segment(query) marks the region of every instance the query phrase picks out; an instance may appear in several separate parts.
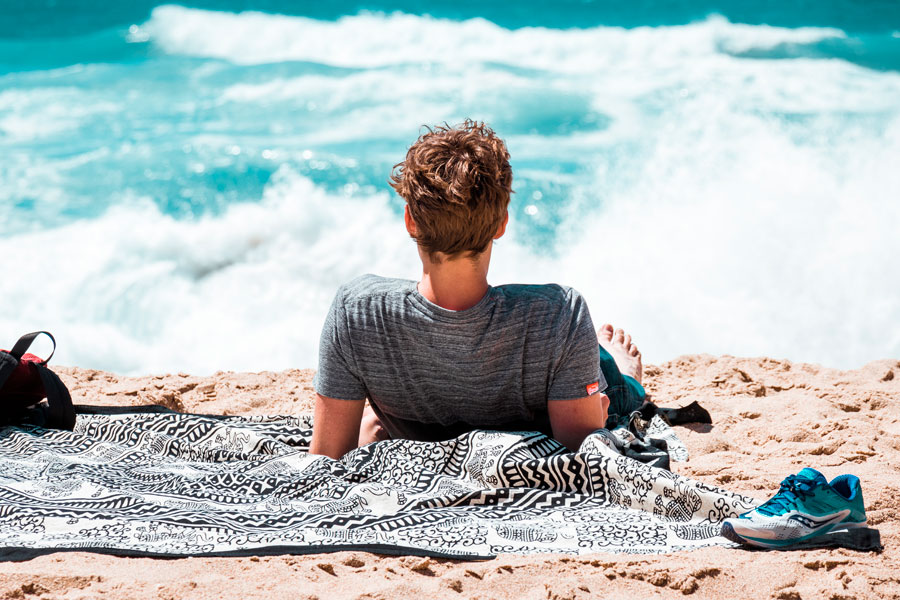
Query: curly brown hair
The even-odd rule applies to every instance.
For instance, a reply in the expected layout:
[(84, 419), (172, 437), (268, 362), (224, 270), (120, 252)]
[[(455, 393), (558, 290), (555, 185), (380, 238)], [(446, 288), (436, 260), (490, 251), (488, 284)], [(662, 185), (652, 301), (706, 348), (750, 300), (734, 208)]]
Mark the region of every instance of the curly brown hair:
[(394, 166), (391, 176), (391, 185), (406, 202), (416, 227), (415, 239), (434, 261), (438, 252), (454, 257), (466, 252), (471, 257), (485, 251), (504, 221), (511, 194), (512, 174), (506, 144), (485, 123), (467, 119), (464, 123), (452, 127), (446, 124), (427, 129), (409, 149), (404, 161)]

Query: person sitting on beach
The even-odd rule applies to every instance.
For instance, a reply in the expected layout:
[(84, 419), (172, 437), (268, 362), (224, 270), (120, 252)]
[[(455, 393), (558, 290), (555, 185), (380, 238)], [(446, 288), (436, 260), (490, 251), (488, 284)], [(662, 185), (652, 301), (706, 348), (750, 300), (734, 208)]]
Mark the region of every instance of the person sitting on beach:
[(390, 184), (406, 202), (404, 216), (407, 233), (416, 241), (423, 269), (419, 281), (363, 275), (339, 287), (322, 330), (315, 387), (317, 395), (310, 453), (338, 458), (358, 446), (383, 439), (446, 440), (476, 429), (543, 432), (575, 451), (589, 433), (604, 427), (612, 415), (627, 415), (644, 401), (641, 355), (628, 334), (607, 324), (595, 333), (587, 304), (576, 290), (558, 284), (489, 286), (487, 279), (493, 243), (506, 232), (512, 180), (508, 151), (503, 141), (485, 124), (468, 120), (459, 126), (430, 128), (411, 146), (404, 161), (395, 166)]

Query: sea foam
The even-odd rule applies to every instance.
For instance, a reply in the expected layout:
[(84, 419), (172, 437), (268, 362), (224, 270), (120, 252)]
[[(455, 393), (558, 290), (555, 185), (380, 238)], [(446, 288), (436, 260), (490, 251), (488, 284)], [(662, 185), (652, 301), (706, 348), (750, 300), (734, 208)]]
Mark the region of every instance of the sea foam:
[(460, 21), (404, 14), (363, 14), (327, 21), (255, 12), (233, 13), (207, 11), (168, 5), (155, 8), (151, 19), (140, 28), (143, 33), (166, 52), (200, 57), (219, 58), (242, 64), (259, 64), (295, 60), (350, 67), (373, 67), (404, 63), (428, 62), (466, 64), (488, 61), (524, 67), (574, 72), (616, 63), (657, 58), (670, 61), (708, 55), (723, 45), (736, 52), (754, 48), (768, 48), (784, 42), (807, 43), (846, 36), (842, 31), (831, 28), (786, 28), (732, 24), (720, 17), (713, 17), (701, 23), (684, 26), (634, 28), (601, 27), (562, 30), (534, 27), (509, 30), (479, 18)]
[(62, 363), (98, 366), (120, 372), (211, 371), (219, 369), (256, 370), (314, 366), (319, 329), (337, 284), (356, 275), (361, 266), (384, 272), (411, 272), (416, 253), (400, 253), (401, 244), (381, 242), (406, 237), (401, 225), (391, 219), (384, 193), (350, 204), (346, 197), (323, 194), (307, 179), (285, 170), (277, 172), (260, 203), (233, 206), (220, 216), (184, 222), (162, 214), (153, 204), (137, 202), (126, 208), (112, 208), (100, 218), (3, 240), (0, 247), (16, 268), (18, 286), (4, 286), (4, 297), (20, 311), (0, 316), (0, 330), (50, 329), (61, 342), (57, 360)]
[(338, 284), (364, 272), (411, 278), (418, 276), (416, 252), (385, 179), (423, 124), (477, 117), (489, 121), (508, 142), (516, 175), (510, 229), (494, 250), (491, 283), (560, 281), (584, 292), (597, 325), (607, 321), (628, 328), (651, 363), (694, 352), (775, 356), (845, 367), (900, 354), (900, 284), (896, 262), (900, 252), (900, 106), (900, 75), (835, 58), (759, 59), (740, 55), (752, 50), (829, 40), (852, 43), (841, 30), (737, 25), (716, 17), (685, 26), (567, 30), (532, 28), (508, 30), (480, 19), (459, 22), (400, 14), (361, 14), (331, 22), (258, 13), (234, 14), (164, 6), (123, 35), (122, 44), (147, 46), (145, 63), (91, 64), (16, 79), (6, 75), (0, 97), (0, 148), (7, 157), (0, 174), (0, 253), (8, 266), (0, 283), (0, 296), (13, 308), (0, 317), (0, 330), (10, 337), (30, 329), (51, 329), (60, 341), (59, 362), (124, 372), (252, 370), (315, 366), (319, 328)]

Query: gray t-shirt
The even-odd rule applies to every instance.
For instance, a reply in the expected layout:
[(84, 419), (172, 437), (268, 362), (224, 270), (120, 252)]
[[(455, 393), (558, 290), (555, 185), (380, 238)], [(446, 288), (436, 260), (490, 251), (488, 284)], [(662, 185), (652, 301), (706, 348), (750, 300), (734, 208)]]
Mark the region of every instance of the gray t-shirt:
[(361, 400), (367, 397), (391, 437), (429, 441), (449, 439), (472, 429), (535, 430), (551, 434), (546, 402), (579, 398), (604, 391), (607, 385), (600, 369), (597, 339), (586, 303), (576, 290), (558, 285), (504, 285), (491, 288), (478, 304), (463, 311), (451, 311), (431, 303), (418, 292), (415, 281), (364, 275), (344, 284), (338, 290), (322, 330), (315, 388), (320, 395), (341, 400)]

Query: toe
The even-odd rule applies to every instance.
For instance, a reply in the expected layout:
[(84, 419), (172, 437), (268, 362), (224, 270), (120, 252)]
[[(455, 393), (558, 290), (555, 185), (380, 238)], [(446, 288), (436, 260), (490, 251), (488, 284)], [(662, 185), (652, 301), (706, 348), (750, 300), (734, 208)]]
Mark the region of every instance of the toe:
[(599, 338), (600, 337), (607, 340), (611, 340), (613, 336), (614, 330), (613, 325), (606, 323), (599, 329), (597, 333)]
[(624, 337), (623, 341), (623, 345), (624, 345), (626, 349), (630, 348), (632, 340), (631, 336), (626, 334)]
[(624, 331), (621, 329), (615, 329), (614, 336), (614, 341), (618, 343), (623, 343), (624, 339)]
[(638, 349), (635, 345), (632, 345), (628, 351), (631, 356), (635, 357), (639, 357), (640, 353)]

